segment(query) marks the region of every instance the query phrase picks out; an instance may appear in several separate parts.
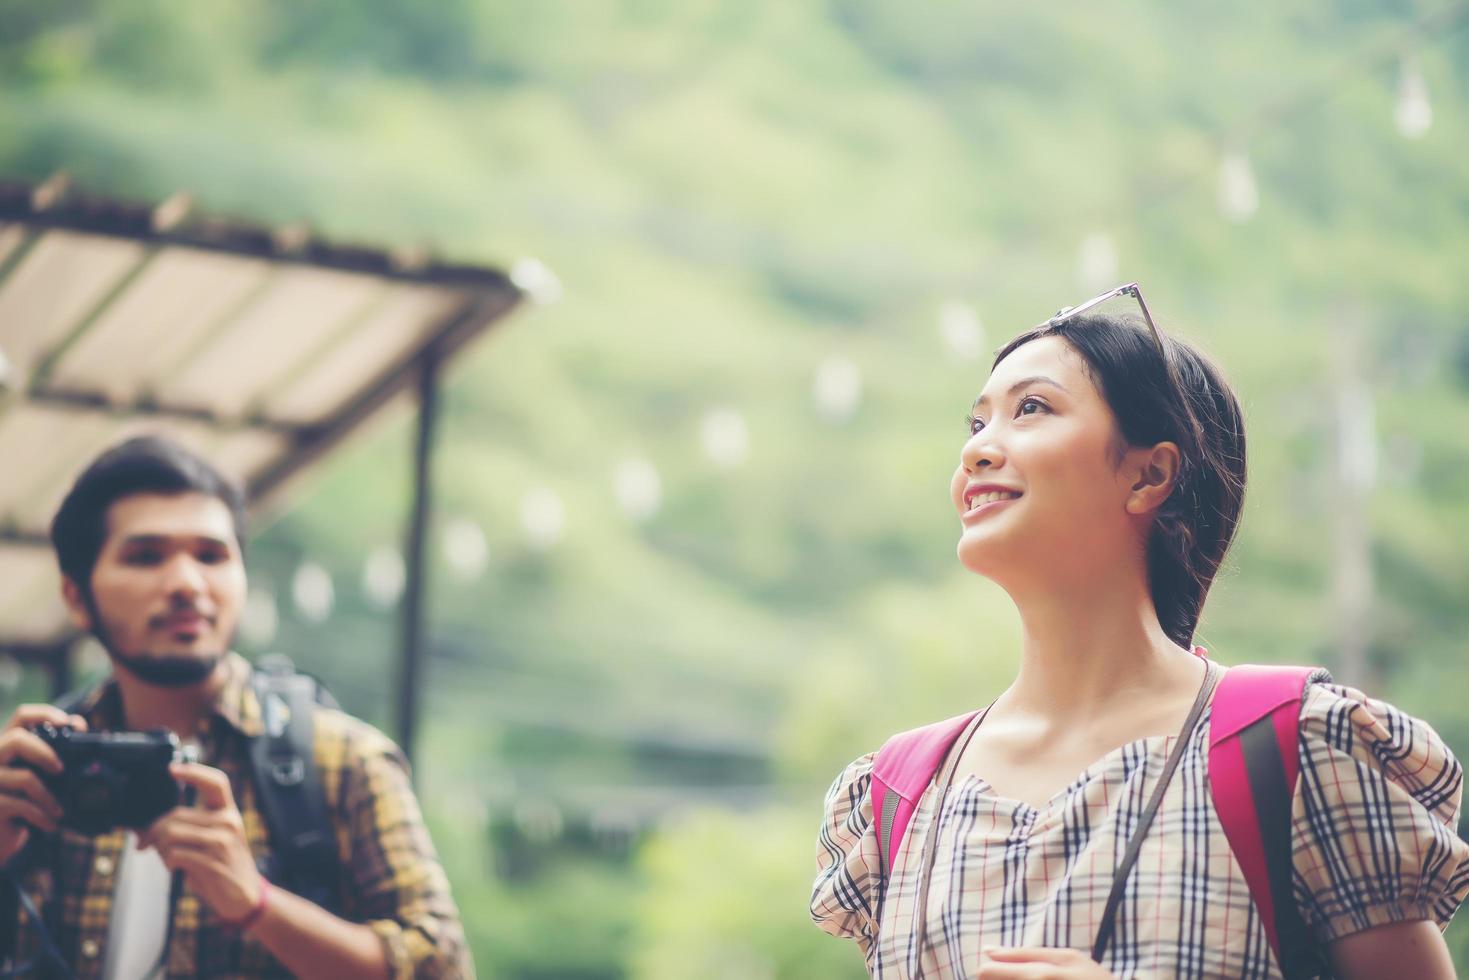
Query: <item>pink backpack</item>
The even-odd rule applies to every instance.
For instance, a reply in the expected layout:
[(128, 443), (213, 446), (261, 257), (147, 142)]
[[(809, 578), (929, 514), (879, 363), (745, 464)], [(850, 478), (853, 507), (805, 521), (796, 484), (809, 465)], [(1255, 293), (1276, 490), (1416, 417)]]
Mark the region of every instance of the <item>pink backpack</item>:
[[(1301, 701), (1307, 681), (1328, 678), (1319, 668), (1242, 665), (1227, 669), (1218, 685), (1211, 708), (1208, 774), (1211, 798), (1234, 855), (1240, 865), (1274, 953), (1286, 977), (1315, 976), (1322, 968), (1320, 954), (1293, 898), (1290, 827), (1292, 801), (1299, 774), (1298, 736)], [(979, 712), (975, 711), (891, 737), (874, 759), (871, 793), (884, 875), (890, 875), (916, 806), (953, 745)]]

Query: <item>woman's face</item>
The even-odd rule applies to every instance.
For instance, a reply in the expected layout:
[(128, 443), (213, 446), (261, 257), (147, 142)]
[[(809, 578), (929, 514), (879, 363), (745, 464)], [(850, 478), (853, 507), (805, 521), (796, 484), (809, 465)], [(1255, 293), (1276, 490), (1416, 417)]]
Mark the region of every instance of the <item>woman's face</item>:
[(960, 463), (951, 482), (951, 496), (962, 525), (957, 555), (965, 566), (1006, 586), (1048, 581), (1058, 586), (1114, 567), (1131, 546), (1141, 548), (1135, 516), (1128, 513), (1127, 502), (1134, 490), (1129, 468), (1119, 465), (1125, 449), (1112, 412), (1091, 378), (1082, 357), (1062, 339), (1052, 336), (1032, 341), (1015, 350), (997, 365), (972, 410), (971, 434), (962, 446)]

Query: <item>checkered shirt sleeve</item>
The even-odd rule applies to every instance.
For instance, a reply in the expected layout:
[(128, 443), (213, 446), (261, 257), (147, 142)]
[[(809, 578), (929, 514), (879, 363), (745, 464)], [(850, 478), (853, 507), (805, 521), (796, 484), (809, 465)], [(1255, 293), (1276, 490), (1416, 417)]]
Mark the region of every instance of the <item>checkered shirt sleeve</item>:
[(877, 931), (876, 904), (882, 884), (881, 860), (870, 795), (871, 774), (875, 752), (853, 761), (833, 782), (825, 798), (825, 814), (818, 837), (816, 878), (811, 903), (811, 916), (820, 929), (836, 937), (855, 939), (871, 963)]
[[(408, 764), (399, 748), (378, 730), (347, 715), (323, 710), (319, 712), (318, 758), (327, 777), (326, 792), (329, 801), (334, 800), (355, 920), (364, 922), (379, 936), (387, 953), (391, 975), (395, 980), (473, 977), (473, 969), (449, 883), (436, 854), (411, 785)], [(340, 785), (331, 785), (333, 775), (340, 779)]]
[(1462, 767), (1427, 723), (1350, 688), (1323, 684), (1310, 687), (1302, 706), (1300, 747), (1301, 773), (1293, 806), (1293, 848), (1296, 896), (1304, 918), (1323, 943), (1385, 923), (1430, 919), (1443, 928), (1469, 892), (1469, 845), (1456, 834), (1462, 795)]

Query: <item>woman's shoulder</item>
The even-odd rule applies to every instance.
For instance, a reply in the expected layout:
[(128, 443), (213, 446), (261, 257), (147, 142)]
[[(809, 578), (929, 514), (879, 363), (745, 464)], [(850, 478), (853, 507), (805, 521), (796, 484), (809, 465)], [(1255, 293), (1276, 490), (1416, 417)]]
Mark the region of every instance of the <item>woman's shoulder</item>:
[(1316, 681), (1304, 691), (1300, 721), (1300, 779), (1293, 808), (1293, 860), (1303, 915), (1323, 943), (1387, 922), (1432, 918), (1442, 927), (1469, 893), (1469, 845), (1456, 834), (1462, 788), (1462, 768), (1448, 746), (1427, 722), (1353, 687)]
[(834, 805), (846, 799), (848, 810), (859, 808), (861, 800), (869, 791), (873, 766), (877, 754), (875, 750), (864, 754), (849, 763), (840, 770), (830, 785), (825, 797), (826, 808), (829, 812)]
[(1333, 759), (1351, 758), (1357, 765), (1375, 769), (1445, 823), (1457, 820), (1462, 784), (1462, 768), (1451, 749), (1427, 721), (1352, 687), (1319, 680), (1308, 685), (1303, 695), (1300, 725), (1303, 763), (1309, 766), (1331, 764)]

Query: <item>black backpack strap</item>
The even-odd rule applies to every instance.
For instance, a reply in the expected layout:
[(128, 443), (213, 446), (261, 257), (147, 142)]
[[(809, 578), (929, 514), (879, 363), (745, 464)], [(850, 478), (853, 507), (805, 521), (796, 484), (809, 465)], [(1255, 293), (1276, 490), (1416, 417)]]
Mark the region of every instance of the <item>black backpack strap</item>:
[(297, 672), (284, 657), (268, 657), (252, 672), (252, 685), (260, 704), (263, 733), (252, 741), (250, 750), (253, 781), (269, 833), (274, 866), (261, 870), (286, 888), (327, 909), (334, 910), (338, 904), (339, 859), (335, 831), (315, 762), (314, 725), (315, 709), (324, 693), (314, 678)]
[(92, 683), (68, 692), (53, 702), (53, 705), (68, 714), (76, 714), (81, 707), (89, 700), (100, 685), (100, 683)]
[(1330, 968), (1303, 917), (1293, 892), (1291, 821), (1293, 788), (1289, 784), (1272, 716), (1267, 715), (1243, 730), (1240, 735), (1246, 771), (1258, 818), (1275, 918), (1279, 947), (1278, 959), (1282, 972), (1286, 978), (1331, 977)]

